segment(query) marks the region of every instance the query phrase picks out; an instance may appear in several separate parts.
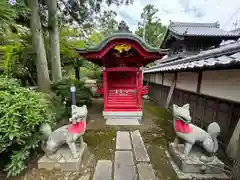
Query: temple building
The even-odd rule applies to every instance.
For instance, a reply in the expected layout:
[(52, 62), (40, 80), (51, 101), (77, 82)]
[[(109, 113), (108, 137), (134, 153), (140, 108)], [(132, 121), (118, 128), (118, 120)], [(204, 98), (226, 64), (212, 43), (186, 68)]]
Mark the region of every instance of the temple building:
[[(170, 23), (165, 34), (163, 38), (162, 45), (161, 43), (160, 48), (171, 50), (170, 51), (166, 60), (170, 61), (183, 58), (184, 57), (195, 55), (202, 51), (207, 49), (219, 47), (222, 41), (236, 41), (239, 37), (239, 31), (235, 30), (230, 32), (220, 29), (219, 22), (211, 23), (196, 23), (176, 22), (170, 21)], [(158, 61), (154, 61), (156, 62), (152, 64), (157, 64)]]

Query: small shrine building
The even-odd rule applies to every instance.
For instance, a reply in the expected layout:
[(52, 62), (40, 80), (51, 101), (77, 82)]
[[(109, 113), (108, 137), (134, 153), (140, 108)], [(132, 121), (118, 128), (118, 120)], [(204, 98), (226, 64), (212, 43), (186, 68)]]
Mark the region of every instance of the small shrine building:
[(161, 58), (167, 54), (168, 50), (161, 49), (152, 47), (144, 42), (144, 40), (138, 36), (131, 33), (125, 23), (122, 21), (119, 26), (119, 32), (106, 37), (98, 46), (84, 49), (76, 49), (79, 55), (92, 62), (102, 67), (103, 77), (103, 85), (99, 87), (98, 92), (103, 94), (104, 98), (104, 106), (103, 115), (106, 119), (111, 118), (127, 118), (132, 119), (136, 118), (139, 120), (143, 117), (142, 106), (142, 95), (148, 94), (148, 86), (143, 86), (142, 67), (149, 63)]

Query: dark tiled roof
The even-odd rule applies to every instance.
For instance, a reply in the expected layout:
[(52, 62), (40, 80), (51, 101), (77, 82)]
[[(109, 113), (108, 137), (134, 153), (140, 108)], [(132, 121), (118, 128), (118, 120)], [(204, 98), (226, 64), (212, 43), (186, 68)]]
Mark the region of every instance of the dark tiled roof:
[(240, 37), (239, 33), (235, 32), (226, 31), (219, 28), (219, 24), (217, 22), (215, 23), (196, 23), (178, 22), (170, 22), (169, 29), (172, 33), (182, 36), (209, 36), (214, 37), (218, 36), (225, 37)]
[(240, 28), (237, 28), (230, 31), (231, 32), (240, 34)]
[(240, 41), (235, 41), (234, 43), (230, 43), (222, 46), (221, 47), (201, 52), (197, 55), (192, 56), (185, 58), (173, 61), (167, 62), (167, 61), (151, 67), (144, 70), (144, 73), (158, 72), (173, 71), (179, 71), (195, 69), (214, 68), (225, 67), (229, 67), (235, 65), (239, 65), (240, 63)]
[(168, 52), (168, 50), (166, 49), (160, 49), (157, 47), (153, 47), (149, 45), (140, 37), (134, 34), (130, 33), (116, 33), (111, 35), (110, 35), (103, 40), (100, 44), (95, 47), (85, 48), (76, 48), (76, 51), (79, 53), (97, 52), (101, 51), (110, 41), (117, 39), (126, 39), (131, 41), (135, 41), (141, 45), (147, 52), (156, 52), (164, 54), (167, 54)]

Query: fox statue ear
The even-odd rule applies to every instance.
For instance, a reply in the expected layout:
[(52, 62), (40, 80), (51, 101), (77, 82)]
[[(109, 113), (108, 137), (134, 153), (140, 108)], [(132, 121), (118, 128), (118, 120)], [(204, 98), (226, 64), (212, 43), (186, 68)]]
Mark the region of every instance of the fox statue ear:
[(173, 110), (176, 110), (178, 107), (176, 104), (173, 104)]
[(190, 105), (188, 104), (186, 104), (182, 107), (185, 109), (189, 110)]
[(78, 107), (76, 105), (72, 105), (71, 107), (72, 109), (76, 109)]

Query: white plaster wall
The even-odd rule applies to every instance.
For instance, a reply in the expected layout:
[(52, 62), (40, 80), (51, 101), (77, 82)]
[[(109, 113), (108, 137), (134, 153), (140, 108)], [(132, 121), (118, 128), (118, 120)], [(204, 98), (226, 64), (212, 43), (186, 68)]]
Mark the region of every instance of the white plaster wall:
[(219, 71), (204, 71), (202, 75), (202, 80), (200, 92), (203, 94), (221, 98), (223, 99), (232, 100), (238, 102), (240, 102), (240, 70), (223, 70)]
[(190, 72), (178, 72), (177, 75), (177, 79), (176, 88), (195, 92), (197, 91), (198, 76), (198, 73)]
[(171, 86), (174, 79), (174, 73), (164, 73), (164, 78), (163, 85), (167, 86)]
[(157, 73), (156, 76), (156, 78), (155, 83), (158, 84), (162, 84), (162, 74), (161, 73)]

